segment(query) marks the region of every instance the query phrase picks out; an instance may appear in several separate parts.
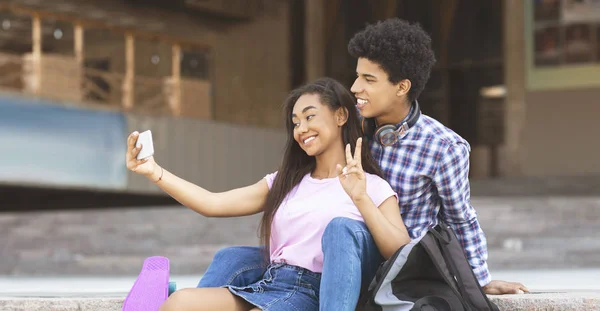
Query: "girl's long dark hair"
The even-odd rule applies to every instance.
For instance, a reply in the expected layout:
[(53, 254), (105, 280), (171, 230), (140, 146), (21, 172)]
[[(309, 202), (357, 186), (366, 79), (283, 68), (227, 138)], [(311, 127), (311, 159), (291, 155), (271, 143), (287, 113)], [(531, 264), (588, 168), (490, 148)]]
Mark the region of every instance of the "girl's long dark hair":
[[(341, 108), (345, 110), (347, 115), (347, 121), (342, 127), (342, 137), (344, 146), (350, 143), (353, 153), (358, 138), (362, 136), (362, 131), (355, 105), (355, 97), (341, 84), (332, 78), (322, 78), (302, 86), (292, 91), (284, 103), (285, 126), (287, 131), (287, 140), (283, 159), (265, 202), (263, 215), (259, 230), (260, 230), (261, 244), (265, 246), (266, 259), (270, 251), (270, 243), (271, 227), (275, 213), (289, 192), (300, 183), (304, 176), (315, 169), (316, 163), (315, 157), (310, 156), (305, 153), (294, 139), (294, 126), (292, 120), (292, 112), (295, 104), (302, 95), (309, 94), (316, 94), (320, 96), (321, 103), (327, 106), (334, 112)], [(362, 148), (362, 164), (364, 171), (381, 177), (382, 175), (378, 166), (371, 155), (368, 144), (364, 141)]]

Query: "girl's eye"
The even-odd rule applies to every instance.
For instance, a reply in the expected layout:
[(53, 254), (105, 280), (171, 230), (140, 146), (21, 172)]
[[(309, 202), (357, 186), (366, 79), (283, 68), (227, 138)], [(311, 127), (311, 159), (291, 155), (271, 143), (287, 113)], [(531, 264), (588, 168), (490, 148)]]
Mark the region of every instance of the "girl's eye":
[(309, 115), (308, 117), (307, 115), (307, 120), (309, 120), (313, 118), (315, 116), (313, 115)]

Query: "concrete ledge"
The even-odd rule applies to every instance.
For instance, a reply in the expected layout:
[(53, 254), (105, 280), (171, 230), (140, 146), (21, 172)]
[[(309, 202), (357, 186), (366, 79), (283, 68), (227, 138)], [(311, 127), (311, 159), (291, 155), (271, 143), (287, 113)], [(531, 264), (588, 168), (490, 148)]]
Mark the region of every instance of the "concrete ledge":
[(0, 297), (0, 310), (5, 311), (26, 311), (41, 310), (64, 311), (122, 311), (123, 298), (93, 297), (72, 297), (68, 298), (60, 297), (53, 298), (53, 297), (40, 298), (32, 297)]
[(511, 310), (546, 311), (581, 310), (600, 310), (600, 292), (576, 292), (538, 293), (534, 292), (529, 294), (515, 295), (489, 296), (492, 301), (497, 304), (500, 310)]
[[(519, 295), (489, 296), (491, 300), (497, 304), (500, 310), (507, 311), (518, 310), (539, 311), (594, 310), (600, 310), (600, 292), (563, 292), (561, 293), (534, 293)], [(62, 311), (121, 311), (124, 297), (96, 297), (92, 296), (84, 297), (7, 297), (0, 297), (0, 310), (9, 311), (49, 310)]]

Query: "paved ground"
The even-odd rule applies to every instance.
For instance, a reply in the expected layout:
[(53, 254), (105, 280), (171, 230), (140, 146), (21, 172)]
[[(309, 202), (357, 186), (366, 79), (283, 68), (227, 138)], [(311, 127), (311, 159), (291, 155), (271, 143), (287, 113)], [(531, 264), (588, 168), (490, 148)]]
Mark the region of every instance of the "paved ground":
[[(61, 277), (0, 277), (0, 296), (23, 297), (62, 297), (85, 296), (104, 297), (123, 296), (127, 294), (135, 281), (136, 275), (127, 276), (83, 276)], [(567, 270), (491, 271), (496, 279), (508, 280), (523, 283), (533, 292), (600, 291), (600, 269), (580, 269), (576, 270)], [(170, 280), (177, 283), (178, 289), (195, 287), (202, 275), (172, 275)]]
[[(546, 293), (538, 293), (515, 295), (489, 296), (490, 300), (496, 304), (500, 310), (507, 311), (519, 310), (542, 311), (571, 311), (580, 310), (584, 311), (591, 310), (600, 310), (600, 292), (596, 291), (572, 291), (574, 292)], [(122, 309), (124, 296), (116, 294), (115, 295), (99, 296), (95, 295), (48, 297), (14, 297), (0, 296), (0, 309), (8, 311), (43, 310), (84, 311), (118, 311)]]
[[(589, 292), (538, 293), (515, 295), (489, 296), (490, 300), (496, 304), (500, 310), (507, 311), (525, 310), (534, 311), (571, 311), (580, 310), (584, 311), (600, 309), (600, 292), (596, 291)], [(91, 295), (86, 296), (48, 297), (12, 297), (0, 296), (0, 309), (8, 311), (43, 310), (82, 311), (118, 311), (122, 309), (124, 296), (118, 295), (106, 296), (102, 297)]]

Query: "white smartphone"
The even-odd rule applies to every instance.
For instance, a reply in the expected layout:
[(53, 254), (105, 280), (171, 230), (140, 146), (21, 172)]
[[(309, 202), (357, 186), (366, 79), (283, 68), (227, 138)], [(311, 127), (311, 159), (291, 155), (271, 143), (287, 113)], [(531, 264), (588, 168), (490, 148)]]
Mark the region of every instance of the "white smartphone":
[(150, 129), (139, 134), (138, 138), (136, 142), (136, 147), (138, 148), (142, 145), (142, 148), (138, 154), (136, 159), (140, 160), (153, 156), (154, 152), (154, 149), (152, 135)]

